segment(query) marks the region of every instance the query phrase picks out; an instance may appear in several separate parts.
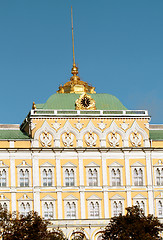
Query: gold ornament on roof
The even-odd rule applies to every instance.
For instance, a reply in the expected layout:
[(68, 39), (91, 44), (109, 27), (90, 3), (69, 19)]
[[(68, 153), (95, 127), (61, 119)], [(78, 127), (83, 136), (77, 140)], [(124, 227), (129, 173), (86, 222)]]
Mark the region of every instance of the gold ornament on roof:
[(33, 103), (32, 108), (34, 111), (36, 109), (36, 105), (34, 101)]
[(59, 91), (58, 89), (57, 93), (74, 93), (78, 94), (87, 93), (92, 93), (90, 94), (96, 93), (95, 91), (95, 87), (93, 87), (86, 82), (80, 80), (80, 77), (78, 75), (78, 67), (76, 66), (75, 59), (74, 42), (73, 22), (72, 6), (71, 8), (71, 14), (72, 32), (72, 39), (73, 57), (73, 66), (71, 72), (73, 76), (69, 79), (71, 80), (67, 82), (62, 86), (61, 84), (59, 87)]
[(96, 110), (96, 108), (95, 103), (96, 103), (94, 99), (89, 95), (85, 93), (83, 94), (79, 97), (80, 98), (76, 100), (75, 104), (76, 110)]

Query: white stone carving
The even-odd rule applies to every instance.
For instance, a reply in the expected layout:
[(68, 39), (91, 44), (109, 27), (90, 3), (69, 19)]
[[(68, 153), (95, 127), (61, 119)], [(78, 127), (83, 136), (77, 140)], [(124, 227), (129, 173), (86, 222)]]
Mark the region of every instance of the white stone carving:
[(98, 123), (99, 128), (102, 130), (104, 130), (106, 127), (106, 122), (105, 124), (102, 120), (100, 123)]
[(131, 143), (134, 147), (138, 147), (141, 146), (141, 140), (142, 138), (140, 134), (135, 130), (130, 136), (130, 139)]
[(32, 131), (35, 127), (36, 129), (36, 123), (31, 122), (31, 129)]
[(74, 135), (67, 130), (67, 132), (66, 133), (62, 135), (62, 139), (64, 146), (69, 147), (73, 146)]
[(80, 131), (83, 127), (84, 124), (79, 121), (75, 124), (76, 126), (76, 128)]
[(51, 146), (52, 136), (52, 135), (45, 130), (40, 136), (40, 140), (43, 147), (50, 147)]
[(96, 146), (97, 136), (95, 133), (94, 135), (90, 129), (89, 134), (88, 132), (85, 136), (85, 141), (87, 145), (87, 146), (92, 147)]
[(112, 133), (111, 132), (108, 136), (108, 139), (110, 146), (114, 147), (118, 147), (119, 145), (120, 135), (118, 134), (113, 130)]
[(149, 123), (144, 123), (146, 129), (147, 128), (149, 131)]
[(120, 124), (122, 129), (125, 131), (126, 129), (127, 131), (127, 129), (129, 125), (129, 124), (124, 121), (122, 122), (124, 123)]
[(53, 123), (52, 124), (53, 128), (57, 130), (60, 128), (61, 123), (60, 123), (56, 121)]

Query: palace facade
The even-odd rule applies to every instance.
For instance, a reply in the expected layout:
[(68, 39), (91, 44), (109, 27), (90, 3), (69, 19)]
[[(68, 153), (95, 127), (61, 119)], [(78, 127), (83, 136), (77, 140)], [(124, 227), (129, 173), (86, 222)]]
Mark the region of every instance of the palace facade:
[(31, 210), (37, 211), (42, 217), (51, 221), (51, 228), (59, 226), (70, 240), (74, 234), (83, 230), (87, 239), (101, 239), (101, 233), (111, 217), (126, 213), (124, 208), (134, 205), (139, 205), (146, 214), (153, 214), (162, 220), (163, 216), (163, 125), (151, 125), (147, 110), (128, 110), (116, 97), (109, 94), (100, 94), (95, 92), (95, 88), (80, 80), (77, 67), (74, 62), (71, 79), (65, 84), (43, 104), (37, 104), (33, 103), (33, 107), (21, 125), (10, 124), (0, 124), (0, 202), (3, 207), (7, 207), (9, 211), (18, 211), (22, 214), (26, 214)]

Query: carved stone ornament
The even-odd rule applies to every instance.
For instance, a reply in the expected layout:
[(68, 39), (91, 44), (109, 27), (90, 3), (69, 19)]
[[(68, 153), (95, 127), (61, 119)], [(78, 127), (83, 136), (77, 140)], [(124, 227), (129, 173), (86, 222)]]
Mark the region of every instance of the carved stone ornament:
[(83, 94), (78, 98), (80, 99), (77, 99), (75, 103), (76, 109), (77, 110), (96, 110), (95, 104), (95, 100), (91, 98), (91, 96), (85, 93)]
[(60, 128), (61, 123), (59, 123), (56, 121), (53, 123), (52, 124), (53, 128), (57, 130)]
[(87, 145), (87, 146), (92, 147), (96, 146), (97, 136), (98, 135), (93, 134), (91, 130), (90, 129), (89, 134), (88, 132), (85, 136), (85, 141)]
[(104, 130), (106, 127), (106, 122), (105, 124), (102, 120), (100, 123), (98, 123), (99, 128), (102, 130)]
[(73, 145), (74, 135), (68, 131), (66, 133), (62, 135), (62, 140), (65, 147), (72, 147)]
[(51, 147), (52, 135), (45, 130), (40, 136), (40, 140), (43, 147)]
[(75, 124), (76, 128), (80, 131), (83, 127), (84, 124), (79, 121), (76, 123)]
[(146, 129), (147, 128), (149, 131), (149, 123), (144, 123)]
[(124, 123), (120, 124), (122, 129), (125, 131), (126, 129), (127, 131), (127, 129), (129, 125), (129, 124), (124, 121), (122, 122)]
[(32, 131), (35, 127), (36, 129), (36, 123), (31, 122), (31, 129)]
[(141, 140), (142, 138), (140, 134), (136, 131), (135, 131), (130, 135), (130, 139), (131, 143), (134, 147), (138, 147), (141, 146)]
[(111, 147), (118, 147), (119, 145), (120, 135), (116, 133), (115, 132), (113, 129), (112, 134), (111, 132), (108, 136), (108, 140)]

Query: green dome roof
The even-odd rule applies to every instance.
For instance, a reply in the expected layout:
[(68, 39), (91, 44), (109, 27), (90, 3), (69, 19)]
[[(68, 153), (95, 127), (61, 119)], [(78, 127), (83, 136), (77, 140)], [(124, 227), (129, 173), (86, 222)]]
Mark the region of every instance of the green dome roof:
[[(65, 109), (70, 110), (68, 109), (75, 110), (75, 101), (79, 98), (81, 94), (69, 93), (63, 93), (65, 94), (60, 93), (56, 93), (49, 97), (49, 98), (45, 104), (36, 104), (37, 109)], [(99, 110), (126, 110), (126, 109), (122, 103), (114, 96), (109, 94), (89, 94), (96, 102), (96, 109)]]

